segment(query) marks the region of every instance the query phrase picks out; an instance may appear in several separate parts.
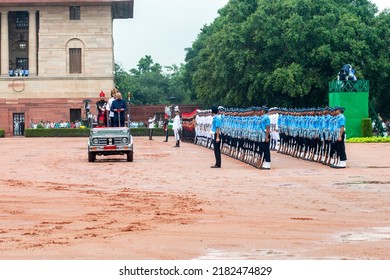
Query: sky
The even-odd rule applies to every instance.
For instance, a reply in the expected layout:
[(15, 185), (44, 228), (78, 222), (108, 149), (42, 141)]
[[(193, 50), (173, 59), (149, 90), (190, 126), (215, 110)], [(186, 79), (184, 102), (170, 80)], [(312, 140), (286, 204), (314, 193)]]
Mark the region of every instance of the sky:
[[(185, 48), (190, 48), (204, 25), (209, 24), (218, 16), (218, 10), (226, 4), (229, 0), (134, 0), (134, 14), (132, 19), (118, 19), (114, 20), (114, 50), (115, 62), (119, 64), (127, 71), (133, 68), (137, 68), (138, 61), (146, 55), (150, 55), (155, 63), (158, 63), (163, 66), (179, 65), (185, 62)], [(371, 0), (371, 2), (376, 4), (381, 11), (385, 8), (390, 8), (390, 0)]]
[(202, 27), (206, 24), (210, 24), (218, 15), (217, 11), (226, 4), (229, 0), (134, 0), (134, 14), (132, 19), (126, 19), (114, 20), (114, 48), (115, 62), (121, 64), (125, 70), (136, 68), (139, 60), (146, 55), (150, 55), (154, 61), (163, 66), (179, 65), (184, 62), (185, 56), (185, 48), (191, 47)]

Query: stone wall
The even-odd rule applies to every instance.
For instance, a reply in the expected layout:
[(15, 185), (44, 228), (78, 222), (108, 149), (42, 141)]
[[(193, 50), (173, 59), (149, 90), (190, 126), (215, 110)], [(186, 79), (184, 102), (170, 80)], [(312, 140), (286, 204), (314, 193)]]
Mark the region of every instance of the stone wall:
[[(81, 6), (81, 20), (69, 20), (69, 5), (46, 6), (36, 7), (39, 12), (37, 51), (37, 74), (26, 77), (9, 78), (7, 73), (2, 75), (0, 79), (0, 98), (50, 98), (54, 97), (63, 98), (93, 98), (102, 90), (108, 92), (114, 87), (113, 25), (110, 2), (105, 4)], [(69, 48), (82, 48), (82, 74), (69, 74)], [(17, 10), (23, 10), (20, 6)], [(7, 8), (12, 11), (12, 7)]]
[[(40, 8), (39, 39), (39, 53), (38, 57), (39, 75), (43, 77), (86, 76), (107, 76), (111, 77), (114, 69), (113, 60), (113, 30), (111, 14), (111, 5), (103, 6), (81, 6), (81, 20), (69, 20), (69, 6), (50, 6)], [(69, 74), (69, 47), (76, 47), (82, 49), (82, 55), (83, 73), (79, 75)]]
[(96, 98), (102, 89), (105, 92), (110, 92), (114, 85), (113, 78), (106, 77), (106, 78), (101, 77), (77, 78), (48, 78), (26, 77), (19, 77), (15, 78), (3, 78), (0, 83), (0, 98), (80, 98)]

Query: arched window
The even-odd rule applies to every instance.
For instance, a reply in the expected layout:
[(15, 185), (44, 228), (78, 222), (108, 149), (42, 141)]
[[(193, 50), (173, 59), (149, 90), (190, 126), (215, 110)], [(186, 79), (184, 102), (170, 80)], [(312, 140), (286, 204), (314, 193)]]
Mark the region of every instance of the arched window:
[(82, 49), (80, 48), (69, 48), (69, 73), (72, 74), (81, 74), (82, 72)]
[(83, 42), (80, 40), (76, 38), (69, 40), (66, 47), (67, 52), (68, 64), (68, 73), (71, 74), (82, 74), (83, 72), (83, 61), (84, 53), (83, 55), (84, 46)]

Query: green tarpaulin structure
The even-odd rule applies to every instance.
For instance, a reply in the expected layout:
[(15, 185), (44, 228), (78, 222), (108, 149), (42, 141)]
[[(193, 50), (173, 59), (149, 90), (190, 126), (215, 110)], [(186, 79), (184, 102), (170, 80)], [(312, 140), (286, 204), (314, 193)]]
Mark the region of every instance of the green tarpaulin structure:
[(329, 83), (329, 106), (332, 107), (338, 106), (346, 108), (344, 114), (346, 118), (346, 138), (357, 137), (361, 137), (362, 135), (361, 127), (362, 119), (368, 118), (369, 116), (368, 102), (369, 98), (369, 85), (368, 81), (364, 80), (359, 80), (355, 81), (333, 81)]

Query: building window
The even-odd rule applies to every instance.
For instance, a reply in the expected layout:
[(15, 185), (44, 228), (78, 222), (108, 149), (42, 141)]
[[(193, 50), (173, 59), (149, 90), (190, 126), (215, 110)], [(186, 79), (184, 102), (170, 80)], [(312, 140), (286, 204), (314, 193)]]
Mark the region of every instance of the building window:
[(70, 20), (80, 20), (80, 6), (70, 6)]
[(69, 73), (72, 74), (78, 74), (82, 73), (81, 68), (82, 70), (81, 64), (82, 66), (82, 52), (81, 48), (70, 48), (69, 51)]
[(25, 70), (28, 69), (28, 58), (16, 58), (16, 67), (17, 69), (21, 69)]
[(27, 29), (29, 26), (29, 21), (28, 12), (16, 12), (15, 15), (16, 29)]
[(13, 113), (13, 120), (14, 124), (13, 129), (13, 135), (18, 136), (24, 135), (25, 123), (25, 117), (24, 113)]

